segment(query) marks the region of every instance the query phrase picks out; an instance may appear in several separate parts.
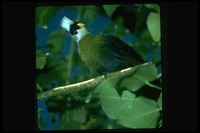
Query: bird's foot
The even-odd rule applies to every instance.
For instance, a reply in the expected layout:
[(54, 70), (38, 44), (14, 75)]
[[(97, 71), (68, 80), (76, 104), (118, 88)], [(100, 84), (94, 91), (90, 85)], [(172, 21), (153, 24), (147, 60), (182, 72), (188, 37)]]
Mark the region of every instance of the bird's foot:
[(105, 71), (103, 74), (105, 79), (107, 79), (107, 73)]

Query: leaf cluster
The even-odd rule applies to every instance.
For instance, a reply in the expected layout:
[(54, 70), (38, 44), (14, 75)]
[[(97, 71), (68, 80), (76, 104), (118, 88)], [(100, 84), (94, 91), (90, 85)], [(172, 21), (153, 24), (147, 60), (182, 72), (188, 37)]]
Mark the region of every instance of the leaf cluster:
[[(157, 65), (152, 64), (147, 66), (139, 67), (137, 71), (125, 77), (119, 77), (109, 78), (102, 83), (97, 88), (89, 89), (68, 95), (65, 94), (53, 97), (47, 99), (46, 104), (47, 110), (53, 123), (58, 123), (55, 129), (58, 130), (71, 130), (94, 129), (113, 129), (146, 128), (157, 128), (162, 126), (162, 88), (161, 79), (157, 79), (158, 72), (157, 69)], [(132, 37), (127, 43), (137, 51), (146, 61), (149, 54), (153, 54), (153, 57), (149, 60), (161, 60), (159, 51), (160, 51), (161, 40), (160, 25), (160, 10), (158, 5), (154, 4), (136, 4), (134, 5), (105, 5), (101, 6), (97, 5), (85, 6), (69, 6), (65, 7), (49, 6), (36, 8), (35, 16), (36, 20), (35, 23), (36, 31), (37, 28), (45, 30), (49, 28), (49, 23), (57, 14), (61, 9), (72, 10), (77, 13), (76, 21), (83, 21), (90, 25), (100, 14), (108, 18), (112, 21), (101, 32), (105, 34), (112, 34), (123, 40)], [(37, 47), (36, 52), (36, 61), (37, 91), (42, 92), (53, 88), (59, 86), (67, 85), (80, 82), (92, 78), (97, 75), (90, 75), (86, 66), (80, 58), (77, 51), (77, 47), (72, 40), (66, 41), (66, 37), (70, 36), (62, 29), (56, 29), (45, 38), (46, 42), (43, 47)], [(39, 129), (43, 130), (47, 124), (45, 124), (41, 109), (38, 109), (38, 125)], [(63, 57), (63, 50), (66, 45), (69, 47), (69, 54)], [(36, 35), (37, 41), (43, 37)], [(126, 15), (132, 17), (127, 19)]]

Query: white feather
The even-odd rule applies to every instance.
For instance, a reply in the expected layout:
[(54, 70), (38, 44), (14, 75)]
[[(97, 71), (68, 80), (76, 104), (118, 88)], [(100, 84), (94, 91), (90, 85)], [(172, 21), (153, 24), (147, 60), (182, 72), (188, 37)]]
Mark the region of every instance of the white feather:
[(74, 39), (77, 43), (84, 37), (88, 34), (89, 34), (89, 33), (85, 27), (82, 28), (77, 30), (78, 34), (74, 35), (72, 35), (72, 39), (73, 37)]
[[(88, 34), (89, 34), (89, 33), (85, 27), (81, 27), (83, 28), (77, 30), (78, 33), (76, 35), (72, 35), (72, 38), (78, 43), (82, 38)], [(65, 29), (69, 32), (70, 32), (70, 25), (74, 23), (75, 22), (71, 20), (65, 16), (64, 16), (61, 21), (61, 22), (60, 26)]]
[(68, 32), (70, 29), (70, 25), (74, 23), (74, 22), (65, 16), (64, 16), (61, 21), (61, 22), (60, 26), (67, 30)]

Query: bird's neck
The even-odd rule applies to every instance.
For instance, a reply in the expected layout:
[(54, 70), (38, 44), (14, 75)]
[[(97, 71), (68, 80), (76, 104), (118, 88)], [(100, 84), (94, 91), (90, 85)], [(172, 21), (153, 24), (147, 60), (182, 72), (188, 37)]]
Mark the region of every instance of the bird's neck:
[(84, 37), (88, 34), (89, 34), (89, 33), (86, 28), (82, 28), (78, 30), (77, 29), (78, 34), (72, 36), (77, 43)]

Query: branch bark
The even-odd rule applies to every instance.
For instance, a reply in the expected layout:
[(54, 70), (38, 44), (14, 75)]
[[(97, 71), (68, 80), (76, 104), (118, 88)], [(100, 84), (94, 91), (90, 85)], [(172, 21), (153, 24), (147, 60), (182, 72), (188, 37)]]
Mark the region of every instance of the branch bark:
[[(54, 88), (50, 90), (40, 93), (37, 94), (37, 100), (41, 100), (42, 99), (47, 98), (58, 95), (63, 94), (68, 94), (72, 93), (89, 88), (92, 88), (98, 85), (103, 81), (105, 80), (105, 78), (102, 74), (102, 76), (99, 76), (95, 78), (78, 83), (73, 84), (65, 86), (61, 86), (61, 87)], [(141, 66), (142, 65), (137, 65), (137, 66), (132, 67), (115, 72), (111, 73), (108, 73), (106, 77), (108, 78), (111, 77), (117, 76), (119, 76), (117, 77), (122, 76), (130, 74), (134, 71), (140, 66)], [(143, 65), (147, 65), (148, 64), (152, 62), (141, 64)]]

